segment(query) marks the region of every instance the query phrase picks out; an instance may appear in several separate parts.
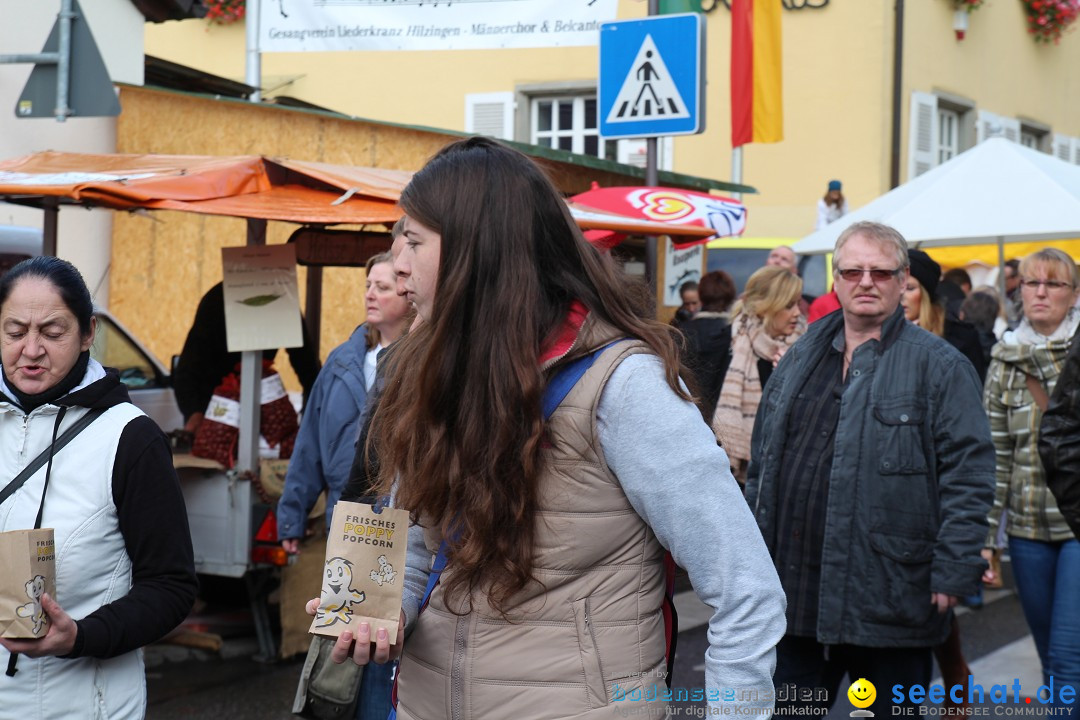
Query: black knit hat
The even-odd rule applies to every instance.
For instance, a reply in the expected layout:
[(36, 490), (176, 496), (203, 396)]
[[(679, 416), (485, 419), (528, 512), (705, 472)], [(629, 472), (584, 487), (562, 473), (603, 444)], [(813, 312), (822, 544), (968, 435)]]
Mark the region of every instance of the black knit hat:
[(910, 272), (926, 290), (932, 298), (935, 296), (941, 275), (941, 266), (922, 250), (909, 249)]

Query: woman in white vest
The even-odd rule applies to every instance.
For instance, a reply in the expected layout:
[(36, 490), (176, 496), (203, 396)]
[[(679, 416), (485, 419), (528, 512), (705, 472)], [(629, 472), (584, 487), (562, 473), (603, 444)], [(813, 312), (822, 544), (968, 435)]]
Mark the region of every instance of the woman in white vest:
[[(81, 276), (71, 263), (52, 257), (39, 257), (19, 263), (0, 280), (0, 478), (9, 483), (40, 455), (47, 460), (17, 488), (0, 488), (0, 532), (38, 527), (54, 529), (56, 598), (45, 594), (40, 600), (49, 621), (47, 634), (37, 639), (0, 639), (0, 716), (25, 720), (81, 718), (142, 718), (147, 708), (141, 647), (157, 640), (181, 622), (191, 608), (197, 588), (185, 509), (167, 440), (156, 424), (133, 405), (115, 370), (104, 368), (88, 355), (96, 333), (91, 297)], [(95, 418), (63, 448), (54, 442), (87, 416)]]
[[(521, 154), (486, 138), (472, 138), (448, 145), (417, 173), (401, 196), (405, 240), (394, 267), (423, 324), (400, 342), (372, 428), (382, 484), (419, 524), (411, 530), (403, 613), (411, 633), (405, 641), (399, 674), (398, 719), (528, 718), (538, 720), (665, 716), (664, 550), (685, 568), (700, 598), (712, 609), (705, 659), (705, 687), (675, 689), (719, 709), (765, 712), (772, 705), (774, 645), (784, 632), (784, 596), (768, 553), (729, 468), (729, 462), (680, 379), (677, 349), (671, 328), (649, 317), (643, 288), (634, 286), (614, 260), (585, 243), (559, 193), (537, 165)], [(355, 638), (346, 630), (335, 647), (335, 660), (386, 662), (392, 653), (385, 629), (373, 634), (361, 624)], [(560, 401), (544, 394), (549, 382), (580, 358), (593, 360)], [(444, 542), (448, 564), (425, 609), (418, 614), (432, 555)]]

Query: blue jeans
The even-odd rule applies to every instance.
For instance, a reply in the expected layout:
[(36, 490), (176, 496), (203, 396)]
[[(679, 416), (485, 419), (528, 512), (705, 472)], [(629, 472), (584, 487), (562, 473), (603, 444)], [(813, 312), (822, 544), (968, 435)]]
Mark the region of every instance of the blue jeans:
[(391, 707), (391, 694), (393, 682), (393, 673), (396, 663), (379, 664), (372, 662), (366, 665), (363, 675), (356, 715), (356, 720), (387, 720)]
[[(1058, 542), (1040, 542), (1009, 536), (1009, 549), (1017, 590), (1024, 614), (1034, 639), (1042, 666), (1044, 684), (1048, 684), (1052, 676), (1054, 684), (1054, 707), (1077, 707), (1080, 699), (1080, 542), (1075, 539)], [(1077, 693), (1077, 699), (1070, 703), (1060, 702), (1059, 688), (1070, 685)]]

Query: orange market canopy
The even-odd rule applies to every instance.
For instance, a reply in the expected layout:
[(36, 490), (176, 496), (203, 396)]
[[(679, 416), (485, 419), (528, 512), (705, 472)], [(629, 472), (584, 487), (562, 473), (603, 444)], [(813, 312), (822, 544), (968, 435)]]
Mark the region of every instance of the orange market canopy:
[[(392, 223), (403, 215), (396, 201), (412, 176), (410, 172), (319, 163), (261, 156), (201, 156), (94, 154), (43, 152), (0, 162), (0, 200), (41, 207), (71, 204), (125, 210), (140, 209), (167, 210), (318, 225)], [(704, 238), (712, 233), (701, 227), (652, 221), (570, 204), (572, 215), (581, 229), (603, 229), (638, 234)]]

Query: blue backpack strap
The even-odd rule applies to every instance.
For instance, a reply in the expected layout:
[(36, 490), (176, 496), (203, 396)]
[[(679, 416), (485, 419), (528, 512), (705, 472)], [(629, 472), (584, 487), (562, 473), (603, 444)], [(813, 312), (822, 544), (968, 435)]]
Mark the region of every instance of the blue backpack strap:
[(615, 341), (600, 348), (589, 354), (571, 361), (560, 368), (547, 384), (542, 398), (543, 418), (547, 420), (589, 368), (593, 365), (596, 359), (600, 354), (619, 341)]

